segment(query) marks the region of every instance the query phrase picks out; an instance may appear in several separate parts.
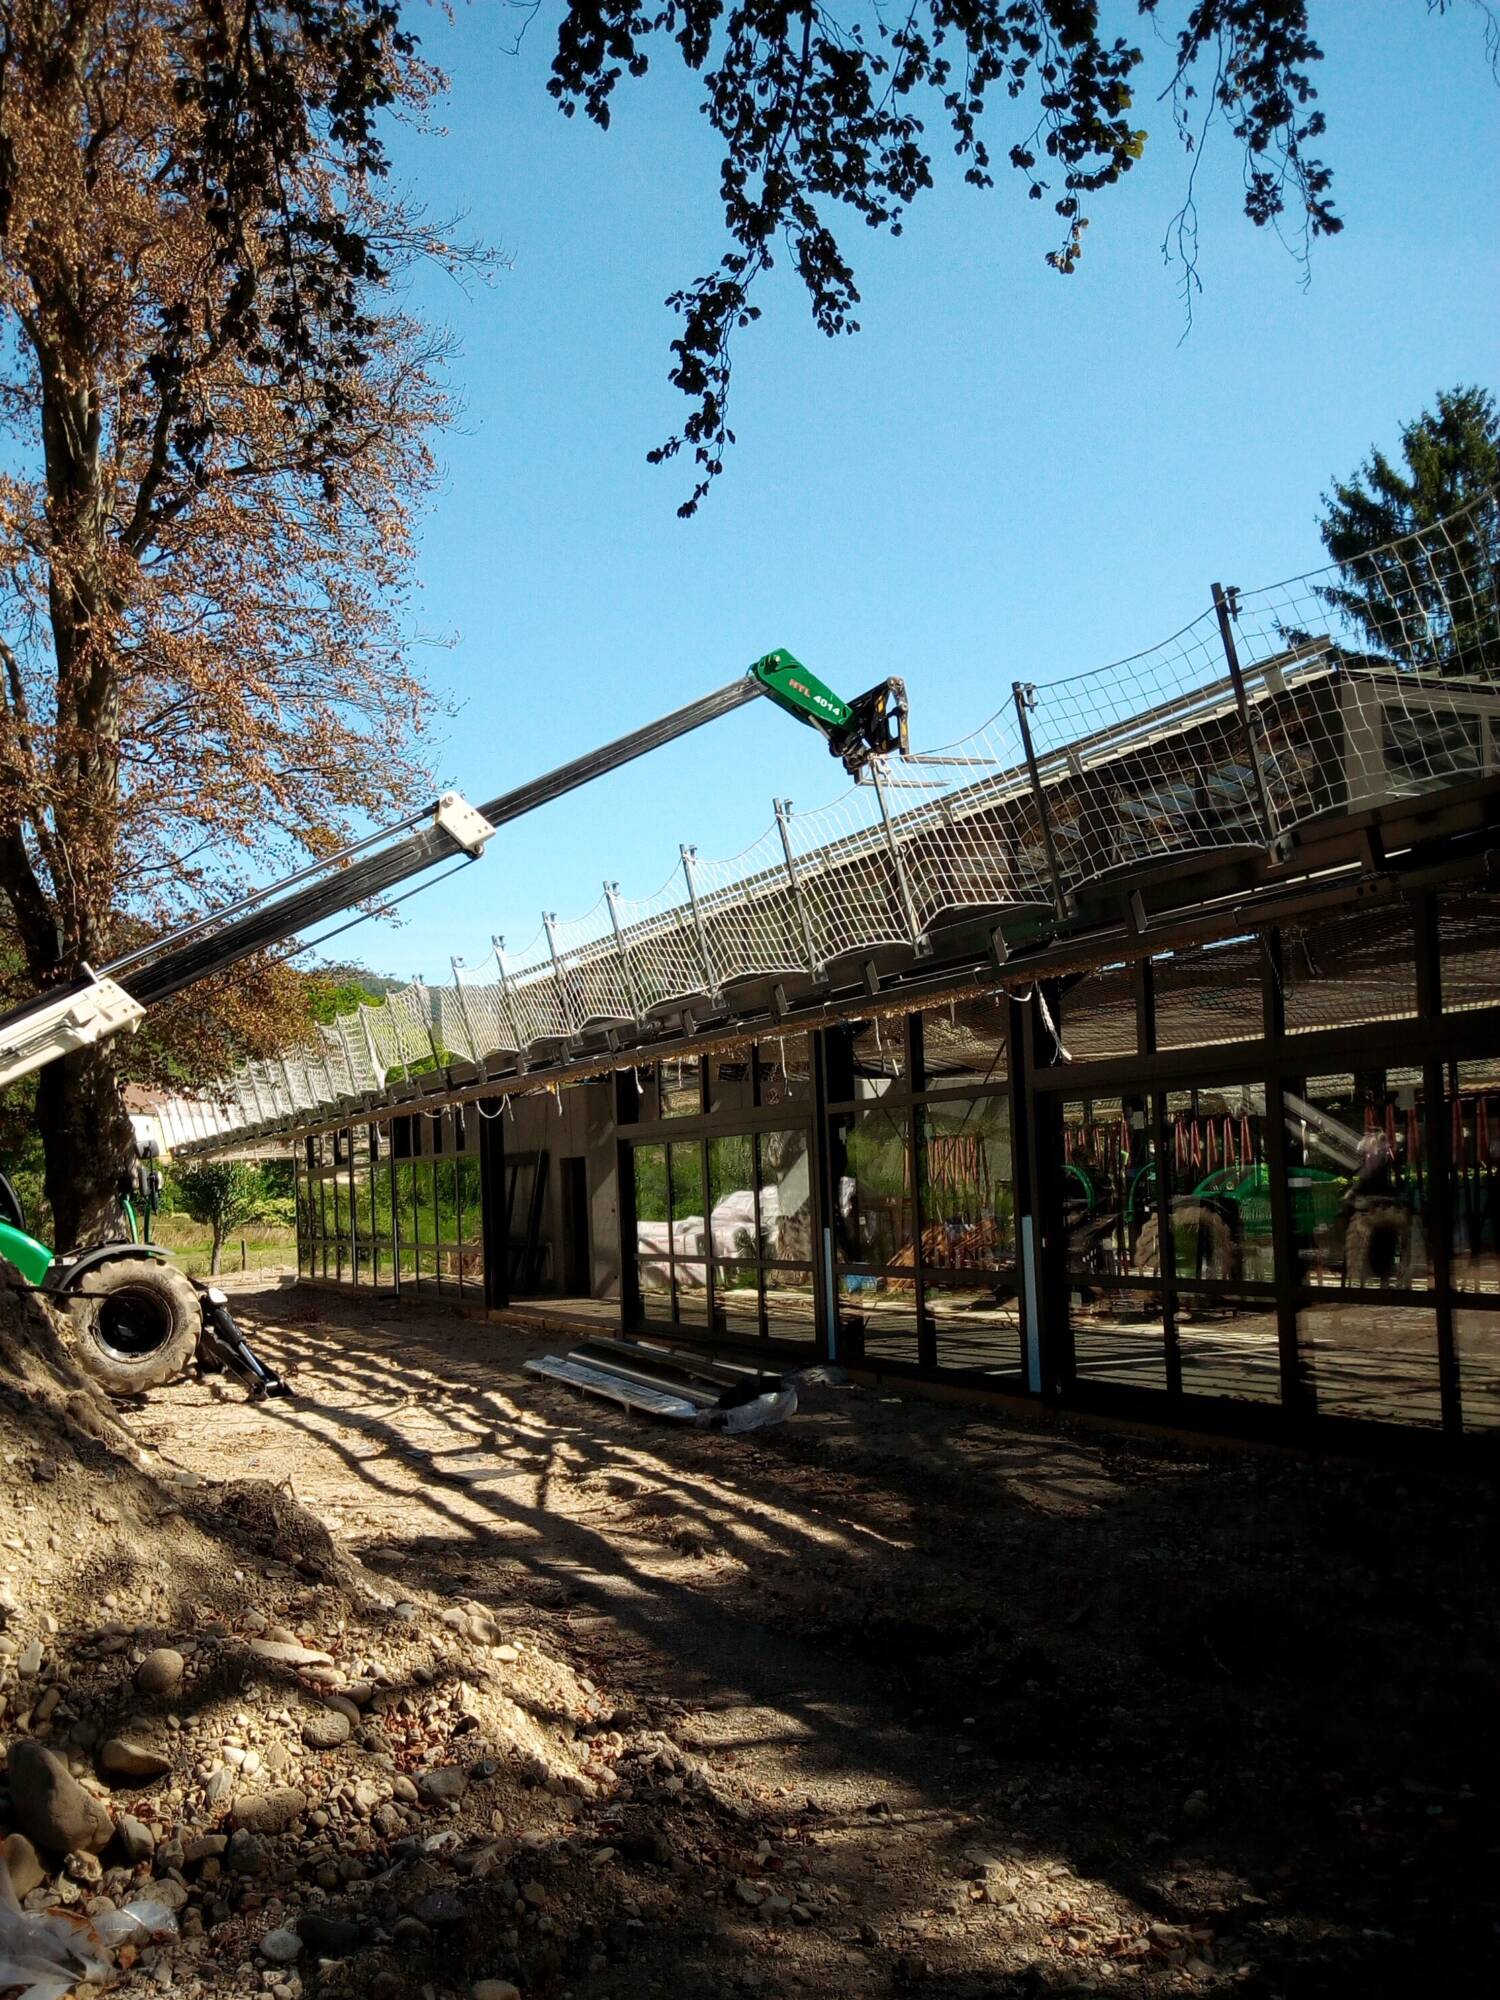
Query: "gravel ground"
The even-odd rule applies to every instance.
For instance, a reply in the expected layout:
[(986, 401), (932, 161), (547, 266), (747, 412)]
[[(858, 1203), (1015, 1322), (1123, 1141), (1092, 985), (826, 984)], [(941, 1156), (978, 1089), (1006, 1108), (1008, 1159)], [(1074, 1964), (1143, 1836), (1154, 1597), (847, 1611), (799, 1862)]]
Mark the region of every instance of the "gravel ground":
[[(817, 1385), (786, 1426), (732, 1440), (645, 1422), (523, 1374), (523, 1359), (560, 1346), (528, 1329), (295, 1287), (239, 1294), (251, 1336), (294, 1381), (294, 1399), (257, 1407), (203, 1383), (159, 1392), (127, 1419), (156, 1469), (224, 1516), (240, 1493), (294, 1492), (360, 1581), (336, 1601), (300, 1568), (222, 1587), (208, 1644), (234, 1647), (272, 1629), (335, 1658), (327, 1679), (244, 1691), (185, 1756), (166, 1842), (208, 1827), (233, 1834), (236, 1791), (210, 1802), (201, 1773), (226, 1751), (290, 1742), (303, 1810), (264, 1877), (210, 1893), (185, 1869), (201, 1940), (191, 1971), (203, 1990), (451, 1996), (505, 1990), (596, 2000), (795, 1994), (924, 1995), (936, 2000), (1078, 1992), (1410, 1995), (1416, 1983), (1466, 1993), (1494, 1970), (1499, 1915), (1494, 1496), (1486, 1485), (1120, 1439), (872, 1387)], [(322, 1908), (359, 1926), (345, 1955), (278, 1970), (255, 1941)], [(311, 1752), (300, 1709), (342, 1685), (367, 1704), (343, 1745)], [(432, 1768), (472, 1769), (461, 1799), (429, 1797)]]

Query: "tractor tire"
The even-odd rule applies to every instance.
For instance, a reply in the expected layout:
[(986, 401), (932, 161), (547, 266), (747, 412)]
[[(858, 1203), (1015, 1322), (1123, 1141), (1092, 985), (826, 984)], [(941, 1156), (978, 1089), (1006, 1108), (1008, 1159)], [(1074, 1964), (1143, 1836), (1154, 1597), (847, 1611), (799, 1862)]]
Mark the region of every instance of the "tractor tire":
[(130, 1398), (172, 1381), (187, 1370), (197, 1349), (202, 1320), (199, 1299), (186, 1277), (177, 1269), (146, 1258), (123, 1257), (86, 1273), (81, 1291), (67, 1296), (75, 1335), (74, 1352), (84, 1371), (114, 1399)]
[[(1180, 1257), (1181, 1240), (1186, 1230), (1197, 1229), (1200, 1251), (1192, 1269), (1179, 1268), (1177, 1275), (1188, 1278), (1200, 1277), (1227, 1283), (1235, 1277), (1236, 1248), (1233, 1230), (1223, 1215), (1208, 1203), (1193, 1201), (1174, 1202), (1170, 1222)], [(1134, 1268), (1139, 1275), (1152, 1276), (1161, 1274), (1160, 1214), (1153, 1214), (1142, 1227), (1134, 1252)]]
[(1409, 1211), (1395, 1203), (1385, 1202), (1356, 1210), (1349, 1219), (1344, 1237), (1344, 1263), (1345, 1285), (1352, 1287), (1376, 1287), (1404, 1283), (1407, 1274), (1411, 1244), (1411, 1219)]

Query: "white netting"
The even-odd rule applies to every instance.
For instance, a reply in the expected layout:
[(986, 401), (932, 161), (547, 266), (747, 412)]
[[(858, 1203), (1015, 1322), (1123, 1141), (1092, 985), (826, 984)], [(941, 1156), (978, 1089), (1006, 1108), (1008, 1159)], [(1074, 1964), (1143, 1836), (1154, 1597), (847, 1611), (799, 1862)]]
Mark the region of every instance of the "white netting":
[(583, 918), (548, 923), (515, 959), (497, 949), (473, 971), (455, 962), (452, 988), (404, 987), (345, 1018), (308, 1049), (241, 1071), (224, 1116), (241, 1124), (280, 1121), (440, 1060), (506, 1058), (719, 995), (738, 981), (821, 972), (879, 948), (921, 949), (932, 931), (967, 916), (1068, 911), (1075, 894), (1196, 854), (1264, 852), (1318, 818), (1473, 782), (1500, 770), (1500, 503), (1491, 491), (1448, 519), (1383, 547), (1267, 589), (1227, 592), (1165, 642), (1105, 668), (1010, 692), (984, 727), (939, 751), (875, 761), (863, 780), (831, 804), (801, 815), (781, 807), (776, 825), (729, 860), (686, 859), (653, 896), (632, 900), (613, 889)]

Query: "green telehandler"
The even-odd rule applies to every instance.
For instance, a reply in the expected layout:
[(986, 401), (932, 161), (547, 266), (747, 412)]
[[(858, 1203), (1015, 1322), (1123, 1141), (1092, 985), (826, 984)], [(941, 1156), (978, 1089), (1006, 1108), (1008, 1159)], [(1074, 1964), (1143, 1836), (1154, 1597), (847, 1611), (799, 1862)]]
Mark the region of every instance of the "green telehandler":
[[(822, 734), (832, 752), (855, 777), (875, 758), (908, 754), (905, 684), (891, 678), (851, 701), (841, 699), (785, 649), (775, 649), (726, 686), (478, 807), (452, 791), (409, 817), (132, 953), (0, 1016), (0, 1088), (68, 1053), (137, 1027), (149, 1007), (265, 948), (286, 943), (313, 925), (380, 901), (390, 889), (440, 864), (473, 861), (500, 826), (761, 696)], [(221, 1288), (189, 1279), (149, 1237), (149, 1220), (160, 1178), (150, 1156), (138, 1157), (119, 1188), (124, 1234), (93, 1247), (55, 1252), (28, 1232), (22, 1204), (11, 1182), (0, 1173), (0, 1259), (20, 1283), (67, 1311), (81, 1364), (110, 1394), (123, 1397), (162, 1385), (194, 1363), (204, 1372), (228, 1371), (255, 1397), (287, 1393), (285, 1383), (256, 1356), (236, 1324)]]

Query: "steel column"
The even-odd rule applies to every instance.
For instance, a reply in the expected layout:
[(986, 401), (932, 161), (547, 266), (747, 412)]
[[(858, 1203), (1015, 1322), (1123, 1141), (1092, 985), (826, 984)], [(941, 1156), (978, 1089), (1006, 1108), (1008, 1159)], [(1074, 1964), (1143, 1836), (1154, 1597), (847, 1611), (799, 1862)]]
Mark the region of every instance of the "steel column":
[(712, 998), (719, 999), (721, 992), (720, 985), (709, 949), (706, 931), (696, 887), (693, 864), (696, 859), (696, 848), (685, 844), (680, 846), (680, 853), (700, 955), (707, 981), (707, 990)]
[(773, 803), (789, 881), (802, 935), (805, 959), (810, 976), (817, 980), (822, 977), (822, 967), (816, 952), (810, 917), (803, 894), (790, 836), (790, 818), (793, 804), (790, 800), (776, 799)]
[(1258, 752), (1256, 727), (1249, 708), (1233, 630), (1233, 603), (1238, 594), (1233, 588), (1228, 592), (1216, 581), (1210, 586), (1223, 648), (1245, 742), (1247, 757), (1251, 768), (1264, 836), (1269, 845), (1276, 837), (1277, 832)]
[(875, 757), (870, 764), (871, 777), (877, 796), (885, 839), (895, 875), (911, 944), (915, 952), (922, 957), (931, 953), (931, 943), (919, 923), (909, 882), (891, 816), (881, 772), (881, 760)]
[(1041, 782), (1028, 714), (1035, 705), (1036, 690), (1033, 684), (1013, 683), (1012, 691), (1032, 795), (1038, 812), (1048, 869), (1052, 884), (1055, 909), (1060, 917), (1067, 916), (1067, 901), (1063, 887), (1049, 809)]
[(637, 1027), (644, 1026), (644, 1008), (634, 969), (624, 938), (618, 911), (619, 883), (606, 881), (603, 886), (608, 907), (616, 950), (620, 960)]

